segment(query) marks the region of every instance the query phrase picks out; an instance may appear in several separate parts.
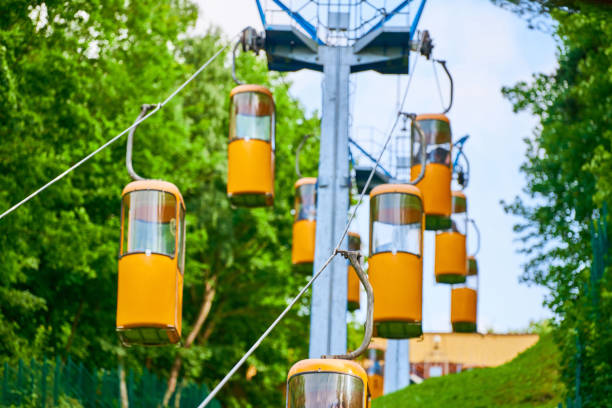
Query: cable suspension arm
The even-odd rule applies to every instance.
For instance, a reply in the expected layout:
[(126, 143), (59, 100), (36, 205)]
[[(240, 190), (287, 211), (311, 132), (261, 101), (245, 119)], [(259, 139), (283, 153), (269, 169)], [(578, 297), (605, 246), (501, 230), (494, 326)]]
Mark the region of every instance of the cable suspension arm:
[[(128, 134), (127, 144), (126, 149), (126, 167), (129, 174), (133, 180), (143, 180), (143, 178), (134, 171), (132, 163), (133, 139), (136, 128), (136, 126), (131, 128)], [(141, 119), (146, 115), (149, 110), (156, 109), (157, 105), (145, 104), (141, 106), (141, 112), (137, 118), (137, 122)]]
[(475, 257), (478, 253), (479, 253), (481, 244), (481, 236), (480, 231), (474, 219), (470, 217), (469, 221), (474, 228), (476, 232), (477, 238), (477, 244), (476, 249), (472, 255), (470, 255)]
[(454, 94), (454, 84), (453, 79), (447, 67), (446, 62), (445, 60), (435, 60), (435, 62), (439, 63), (443, 68), (445, 72), (448, 77), (450, 84), (450, 97), (448, 106), (444, 109), (443, 114), (445, 114), (449, 112), (453, 104)]
[(359, 251), (349, 251), (337, 250), (336, 253), (341, 254), (350, 261), (366, 291), (367, 299), (367, 305), (366, 318), (364, 332), (364, 336), (361, 344), (355, 351), (343, 355), (323, 356), (324, 358), (343, 359), (352, 360), (358, 357), (366, 351), (371, 341), (373, 333), (373, 321), (374, 299), (373, 289), (368, 279), (367, 275), (362, 268), (361, 259), (361, 255)]
[(311, 134), (308, 134), (304, 135), (301, 141), (296, 150), (295, 165), (296, 174), (298, 178), (302, 178), (302, 174), (300, 168), (299, 159), (301, 151), (305, 143), (310, 136), (312, 136)]

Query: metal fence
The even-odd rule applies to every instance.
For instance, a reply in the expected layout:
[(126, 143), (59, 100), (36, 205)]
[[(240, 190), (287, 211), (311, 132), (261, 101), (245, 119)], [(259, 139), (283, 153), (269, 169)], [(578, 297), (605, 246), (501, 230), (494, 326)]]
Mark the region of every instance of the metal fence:
[[(35, 360), (28, 362), (21, 360), (15, 365), (5, 363), (1, 370), (1, 378), (0, 406), (7, 407), (72, 407), (95, 408), (115, 408), (121, 406), (119, 369), (90, 371), (81, 363), (75, 363), (69, 358), (64, 362), (59, 357), (53, 361), (45, 360), (41, 363)], [(126, 387), (130, 408), (142, 408), (161, 407), (167, 383), (149, 371), (145, 370), (138, 375), (132, 371), (126, 371)], [(196, 407), (209, 392), (206, 386), (187, 381), (180, 381), (175, 394), (168, 403), (168, 407)], [(220, 408), (218, 401), (213, 401), (211, 407)]]
[[(607, 219), (608, 209), (605, 203), (598, 218), (592, 222), (590, 227), (591, 235), (591, 243), (593, 255), (590, 271), (589, 279), (581, 290), (581, 294), (586, 297), (588, 304), (587, 315), (583, 317), (585, 321), (594, 322), (597, 331), (601, 332), (596, 325), (608, 324), (606, 320), (601, 319), (601, 307), (600, 303), (601, 293), (601, 282), (607, 267), (609, 266), (612, 261), (610, 258), (610, 242), (607, 234), (608, 228)], [(587, 391), (582, 389), (582, 372), (583, 364), (582, 360), (586, 358), (585, 354), (587, 347), (592, 347), (589, 343), (590, 339), (584, 337), (583, 331), (580, 327), (576, 327), (576, 336), (575, 338), (576, 350), (574, 357), (575, 375), (573, 387), (566, 399), (565, 404), (559, 403), (557, 408), (582, 408), (591, 398)]]

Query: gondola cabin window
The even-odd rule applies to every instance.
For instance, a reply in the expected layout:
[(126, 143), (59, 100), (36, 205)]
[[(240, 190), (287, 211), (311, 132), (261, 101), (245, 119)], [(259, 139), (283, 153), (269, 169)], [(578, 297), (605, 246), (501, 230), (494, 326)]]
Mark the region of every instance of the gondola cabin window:
[(235, 94), (232, 99), (232, 105), (230, 121), (230, 140), (239, 139), (243, 139), (247, 140), (254, 139), (262, 140), (268, 142), (274, 139), (274, 105), (271, 97), (266, 94), (257, 92), (245, 92)]
[(410, 253), (419, 256), (421, 255), (421, 227), (423, 210), (421, 199), (414, 195), (399, 193), (385, 193), (373, 197), (371, 203), (371, 255), (384, 252), (390, 252), (394, 254), (400, 252)]
[(315, 372), (296, 375), (289, 380), (288, 407), (293, 408), (317, 408), (321, 407), (332, 408), (364, 408), (364, 390), (365, 386), (362, 380), (358, 377), (349, 374), (330, 372)]
[(167, 192), (151, 190), (131, 191), (123, 197), (123, 229), (122, 256), (133, 253), (158, 254), (166, 255), (173, 258), (176, 250), (176, 237), (177, 229), (176, 208), (177, 204), (175, 196)]

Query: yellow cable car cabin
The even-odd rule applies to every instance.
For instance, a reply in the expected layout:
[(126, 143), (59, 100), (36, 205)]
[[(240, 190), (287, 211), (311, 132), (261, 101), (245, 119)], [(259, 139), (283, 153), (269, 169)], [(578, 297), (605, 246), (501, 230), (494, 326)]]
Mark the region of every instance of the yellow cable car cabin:
[(351, 360), (333, 359), (306, 359), (298, 362), (291, 368), (288, 375), (286, 408), (365, 408), (369, 407), (368, 394), (368, 379), (365, 370), (357, 363)]
[(452, 288), (451, 293), (451, 323), (454, 332), (463, 333), (472, 333), (476, 332), (477, 326), (477, 290), (467, 287)]
[(267, 88), (256, 85), (241, 85), (234, 88), (230, 94), (230, 123), (228, 153), (227, 195), (233, 205), (247, 207), (269, 206), (273, 204), (274, 194), (274, 157), (275, 135), (275, 107), (272, 94)]
[(292, 265), (298, 265), (305, 264), (309, 266), (314, 262), (316, 222), (316, 178), (301, 178), (295, 184), (295, 196), (294, 219), (292, 237)]
[(368, 355), (369, 365), (366, 370), (371, 397), (372, 401), (373, 400), (383, 395), (384, 387), (384, 350), (378, 349), (371, 346), (368, 350)]
[(118, 288), (116, 328), (123, 345), (161, 345), (178, 343), (181, 336), (183, 279), (185, 251), (185, 207), (183, 199), (177, 187), (173, 183), (157, 180), (141, 180), (132, 182), (125, 187), (122, 193), (121, 233), (118, 269)]
[(467, 221), (467, 205), (465, 195), (459, 191), (452, 191), (452, 223), (448, 230), (436, 233), (435, 244), (435, 272), (436, 282), (441, 283), (453, 284), (465, 282), (467, 273), (466, 239)]
[(478, 274), (478, 265), (475, 256), (468, 256), (467, 260), (468, 264), (468, 268), (467, 275), (470, 276), (474, 276)]
[(422, 195), (417, 187), (405, 184), (386, 184), (375, 187), (370, 194), (370, 240), (369, 277), (376, 301), (374, 308), (374, 336), (394, 339), (418, 337), (422, 334), (422, 261), (424, 212)]
[[(354, 268), (349, 262), (348, 269), (348, 275), (347, 279), (348, 283), (347, 298), (347, 306), (349, 311), (353, 311), (359, 309), (360, 305), (360, 281)], [(349, 238), (348, 245), (350, 251), (359, 251), (361, 247), (361, 239), (359, 234), (354, 232), (349, 232), (348, 235)]]
[(426, 216), (425, 230), (438, 230), (448, 228), (450, 223), (451, 207), (451, 178), (452, 174), (451, 157), (452, 138), (449, 119), (444, 114), (425, 114), (416, 116), (416, 120), (421, 127), (425, 135), (425, 146), (421, 146), (421, 139), (414, 125), (411, 132), (412, 150), (411, 178), (415, 179), (421, 172), (421, 149), (426, 148), (426, 166), (425, 177), (415, 185), (422, 191)]

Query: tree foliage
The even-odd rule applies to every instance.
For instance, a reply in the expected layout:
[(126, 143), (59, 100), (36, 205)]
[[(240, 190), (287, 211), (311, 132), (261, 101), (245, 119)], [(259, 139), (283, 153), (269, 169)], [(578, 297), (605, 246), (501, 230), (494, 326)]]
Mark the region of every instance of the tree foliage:
[[(263, 60), (247, 54), (239, 58), (238, 74), (247, 81), (271, 87), (277, 107), (276, 196), (274, 208), (252, 210), (231, 208), (225, 196), (228, 95), (233, 85), (225, 53), (175, 99), (138, 128), (135, 135), (134, 167), (143, 177), (160, 178), (177, 184), (187, 205), (187, 252), (183, 312), (183, 339), (190, 333), (207, 300), (210, 308), (191, 348), (121, 348), (115, 333), (116, 280), (121, 188), (130, 181), (124, 166), (124, 140), (118, 142), (0, 222), (0, 246), (3, 256), (0, 272), (0, 359), (6, 361), (26, 357), (70, 356), (93, 367), (115, 367), (120, 356), (127, 367), (137, 371), (144, 366), (166, 377), (177, 355), (183, 363), (180, 376), (214, 385), (284, 307), (287, 301), (307, 279), (291, 269), (290, 253), (294, 172), (294, 150), (305, 133), (317, 133), (318, 118), (306, 115), (296, 100), (289, 95), (289, 85), (281, 75), (268, 73)], [(189, 0), (137, 1), (41, 1), (27, 2), (10, 0), (0, 3), (0, 206), (6, 209), (125, 128), (136, 118), (142, 103), (158, 103), (227, 41), (213, 28), (204, 37), (187, 36), (197, 17), (196, 8)], [(221, 396), (225, 406), (280, 405), (282, 387), (289, 364), (306, 355), (307, 329), (305, 302), (279, 326), (248, 363), (258, 373), (248, 381), (244, 369), (235, 376)], [(316, 171), (317, 143), (309, 143), (302, 153), (302, 172), (312, 174)]]
[[(563, 376), (570, 396), (575, 399), (576, 361), (581, 364), (581, 384), (579, 393), (585, 406), (592, 407), (611, 406), (612, 351), (610, 347), (612, 306), (609, 295), (612, 284), (609, 269), (601, 282), (602, 301), (600, 305), (602, 321), (595, 322), (587, 298), (592, 259), (592, 221), (602, 215), (601, 209), (612, 204), (612, 16), (610, 9), (581, 5), (579, 12), (552, 10), (559, 45), (558, 68), (551, 74), (536, 74), (531, 83), (522, 82), (502, 91), (514, 106), (515, 111), (529, 110), (538, 117), (540, 122), (532, 137), (527, 139), (527, 158), (521, 168), (527, 179), (526, 196), (506, 205), (505, 210), (525, 220), (514, 227), (523, 242), (521, 251), (530, 257), (523, 276), (525, 281), (545, 286), (551, 291), (547, 303), (557, 316), (557, 336), (563, 355)], [(577, 338), (588, 347), (577, 346)], [(608, 257), (612, 251), (607, 247)]]
[(575, 13), (580, 12), (581, 8), (586, 5), (588, 6), (595, 5), (605, 6), (610, 3), (605, 0), (490, 0), (496, 5), (505, 9), (509, 10), (526, 19), (530, 28), (541, 29), (539, 30), (550, 31), (550, 15), (558, 11), (562, 11), (568, 13)]

